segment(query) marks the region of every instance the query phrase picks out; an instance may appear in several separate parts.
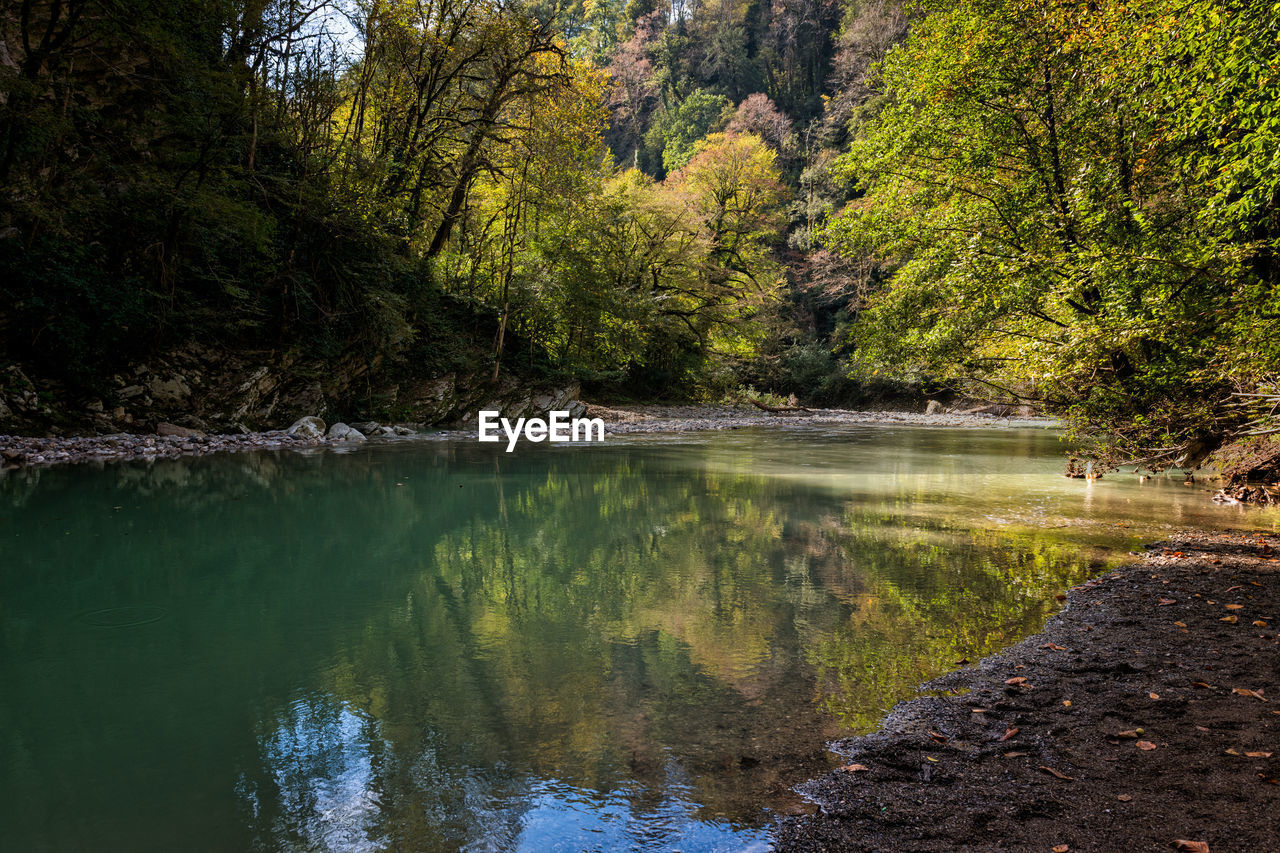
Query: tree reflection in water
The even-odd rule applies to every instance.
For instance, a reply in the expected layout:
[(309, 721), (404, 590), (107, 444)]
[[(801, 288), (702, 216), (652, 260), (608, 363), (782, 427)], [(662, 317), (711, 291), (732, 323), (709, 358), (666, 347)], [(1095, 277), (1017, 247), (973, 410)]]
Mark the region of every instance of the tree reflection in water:
[[(764, 843), (767, 812), (799, 806), (791, 786), (828, 765), (827, 739), (874, 727), (884, 710), (963, 656), (974, 659), (1039, 628), (1062, 588), (1085, 576), (1100, 555), (1083, 544), (1127, 548), (1153, 517), (1230, 524), (1199, 496), (1118, 481), (1086, 487), (1057, 477), (1058, 443), (1049, 433), (846, 430), (806, 434), (802, 461), (791, 433), (761, 433), (573, 448), (523, 448), (510, 456), (460, 441), (365, 448), (350, 454), (271, 454), (15, 473), (0, 477), (0, 530), (7, 562), (0, 579), (0, 678), (21, 688), (0, 695), (0, 807), (10, 842), (24, 848), (176, 849), (197, 838), (208, 849), (580, 849), (738, 849)], [(103, 612), (160, 614), (156, 619), (112, 621)]]

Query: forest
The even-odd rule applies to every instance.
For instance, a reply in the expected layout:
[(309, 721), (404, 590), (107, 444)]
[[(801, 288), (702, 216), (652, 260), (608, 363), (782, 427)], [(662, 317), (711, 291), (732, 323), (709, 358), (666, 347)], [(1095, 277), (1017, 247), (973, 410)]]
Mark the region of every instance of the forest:
[(721, 399), (753, 388), (819, 404), (856, 404), (940, 393), (1033, 404), (1099, 441), (1099, 454), (1153, 464), (1192, 464), (1225, 442), (1280, 432), (1280, 267), (1280, 5), (1246, 0), (920, 0), (144, 0), (20, 0), (0, 13), (0, 361), (84, 395), (104, 386), (113, 371), (189, 341), (294, 353), (318, 363), (373, 353), (415, 376), (465, 369), (490, 378), (571, 379), (596, 393), (642, 399)]

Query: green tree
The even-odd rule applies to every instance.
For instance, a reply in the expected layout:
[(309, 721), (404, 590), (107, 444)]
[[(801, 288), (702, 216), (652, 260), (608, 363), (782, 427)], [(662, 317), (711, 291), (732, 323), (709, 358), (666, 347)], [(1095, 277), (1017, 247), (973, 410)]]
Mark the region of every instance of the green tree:
[(733, 105), (725, 96), (698, 89), (682, 100), (674, 109), (664, 113), (651, 127), (646, 142), (651, 151), (660, 152), (664, 172), (674, 172), (683, 167), (693, 156), (697, 143), (709, 133), (722, 129), (733, 116)]
[(846, 255), (874, 257), (894, 271), (855, 334), (863, 370), (938, 371), (1006, 393), (1041, 400), (1086, 430), (1107, 433), (1116, 456), (1191, 464), (1223, 440), (1252, 428), (1221, 400), (1276, 363), (1244, 366), (1255, 355), (1238, 344), (1267, 334), (1262, 320), (1274, 298), (1274, 272), (1269, 268), (1275, 195), (1268, 196), (1271, 152), (1260, 145), (1275, 132), (1262, 98), (1245, 93), (1275, 65), (1276, 46), (1245, 4), (1202, 3), (1186, 14), (1159, 0), (1136, 4), (1046, 3), (1039, 0), (971, 0), (957, 4), (933, 4), (908, 38), (882, 65), (885, 107), (858, 137), (836, 170), (866, 193), (831, 220), (827, 239)]

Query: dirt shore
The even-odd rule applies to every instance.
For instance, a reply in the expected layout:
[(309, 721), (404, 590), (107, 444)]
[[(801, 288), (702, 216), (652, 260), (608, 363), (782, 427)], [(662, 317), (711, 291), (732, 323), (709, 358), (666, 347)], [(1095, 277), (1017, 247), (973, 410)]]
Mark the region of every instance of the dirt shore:
[(815, 814), (783, 819), (777, 828), (779, 849), (786, 851), (1236, 851), (1280, 851), (1280, 538), (1257, 534), (1186, 534), (1152, 549), (1134, 564), (1069, 591), (1066, 607), (1039, 633), (1002, 653), (924, 685), (931, 694), (898, 705), (879, 732), (834, 744), (846, 766), (801, 787), (821, 809)]

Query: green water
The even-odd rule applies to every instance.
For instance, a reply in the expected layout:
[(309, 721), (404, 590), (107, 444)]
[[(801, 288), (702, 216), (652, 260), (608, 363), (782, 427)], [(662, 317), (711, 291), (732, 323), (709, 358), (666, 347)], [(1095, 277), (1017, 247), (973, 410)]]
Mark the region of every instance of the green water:
[(1058, 438), (1048, 432), (854, 427), (619, 439), (596, 446), (524, 446), (515, 454), (461, 440), (367, 446), (351, 453), (275, 453), (12, 472), (0, 476), (0, 848), (8, 850), (737, 850), (767, 847), (769, 816), (799, 806), (790, 786), (829, 766), (825, 740), (872, 727), (887, 708), (960, 657), (976, 658), (1036, 630), (1055, 607), (1054, 595), (1138, 543), (1180, 524), (1280, 527), (1277, 514), (1212, 506), (1205, 491), (1170, 480), (1065, 481)]

